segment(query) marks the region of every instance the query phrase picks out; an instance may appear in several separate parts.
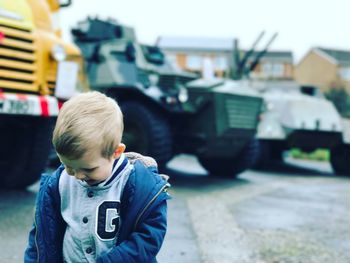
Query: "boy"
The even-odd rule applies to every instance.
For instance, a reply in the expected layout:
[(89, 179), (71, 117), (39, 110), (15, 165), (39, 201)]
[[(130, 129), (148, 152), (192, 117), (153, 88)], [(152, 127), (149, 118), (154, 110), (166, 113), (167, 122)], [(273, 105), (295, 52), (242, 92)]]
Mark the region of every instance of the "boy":
[(165, 192), (169, 185), (158, 175), (155, 161), (151, 158), (132, 153), (124, 153), (125, 145), (121, 143), (123, 128), (123, 118), (119, 107), (114, 100), (98, 92), (89, 92), (75, 96), (65, 103), (60, 111), (53, 134), (53, 144), (62, 164), (51, 176), (45, 175), (41, 179), (40, 189), (37, 197), (34, 225), (29, 235), (29, 244), (25, 252), (25, 262), (156, 262), (156, 256), (162, 244), (166, 230), (166, 215), (168, 194)]

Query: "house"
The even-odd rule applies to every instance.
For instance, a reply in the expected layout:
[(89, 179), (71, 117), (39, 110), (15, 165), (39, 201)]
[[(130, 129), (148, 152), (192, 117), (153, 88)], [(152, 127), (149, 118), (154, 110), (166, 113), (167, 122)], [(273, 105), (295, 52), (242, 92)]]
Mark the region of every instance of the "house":
[(295, 71), (295, 78), (297, 82), (303, 85), (311, 85), (318, 86), (323, 91), (327, 91), (332, 88), (339, 87), (344, 87), (349, 93), (350, 89), (350, 51), (317, 47), (311, 49), (301, 60), (296, 66)]
[[(217, 77), (230, 77), (233, 64), (233, 56), (235, 48), (235, 38), (216, 38), (194, 37), (159, 37), (156, 44), (166, 55), (173, 65), (187, 71), (203, 74), (205, 68), (209, 64)], [(259, 79), (292, 79), (294, 74), (293, 69), (293, 57), (292, 52), (286, 51), (269, 51), (263, 56), (251, 75), (251, 77)], [(253, 52), (247, 62), (248, 65), (253, 63), (259, 52)], [(241, 51), (240, 57), (242, 58), (245, 51)]]
[(210, 62), (216, 76), (222, 77), (227, 75), (232, 58), (232, 52), (234, 43), (234, 39), (226, 38), (216, 38), (194, 37), (159, 37), (156, 44), (166, 55), (169, 60), (176, 66), (184, 70), (197, 73), (202, 73), (204, 64), (208, 64)]
[[(268, 80), (292, 80), (294, 75), (293, 53), (290, 51), (268, 51), (261, 58), (259, 62), (254, 70), (251, 74), (251, 78), (255, 79)], [(257, 52), (253, 52), (252, 58), (248, 60), (248, 64), (252, 64), (254, 59), (258, 54)]]

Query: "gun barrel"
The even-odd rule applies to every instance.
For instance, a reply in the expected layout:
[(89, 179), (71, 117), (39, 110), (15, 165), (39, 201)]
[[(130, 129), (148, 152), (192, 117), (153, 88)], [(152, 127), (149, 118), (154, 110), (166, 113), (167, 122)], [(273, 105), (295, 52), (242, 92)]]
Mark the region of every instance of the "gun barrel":
[(238, 62), (237, 71), (238, 75), (240, 75), (242, 74), (247, 62), (249, 58), (253, 53), (254, 52), (257, 45), (260, 41), (264, 35), (265, 33), (265, 31), (262, 31), (257, 38), (253, 44), (250, 50), (247, 52), (245, 54), (241, 61)]
[(270, 39), (265, 46), (265, 48), (257, 54), (256, 58), (250, 66), (249, 70), (250, 72), (253, 71), (260, 61), (261, 58), (266, 54), (268, 49), (273, 42), (276, 38), (278, 35), (277, 31)]

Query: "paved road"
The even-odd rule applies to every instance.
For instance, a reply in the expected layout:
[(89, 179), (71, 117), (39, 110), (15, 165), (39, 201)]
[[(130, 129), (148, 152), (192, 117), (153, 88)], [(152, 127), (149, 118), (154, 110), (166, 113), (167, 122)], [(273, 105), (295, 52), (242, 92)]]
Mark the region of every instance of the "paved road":
[[(286, 159), (289, 165), (281, 164), (276, 164), (264, 171), (248, 171), (240, 175), (238, 180), (221, 179), (204, 176), (205, 172), (199, 171), (191, 176), (182, 173), (175, 173), (173, 177), (175, 181), (174, 194), (186, 200), (192, 225), (196, 238), (201, 262), (240, 263), (298, 263), (345, 263), (350, 261), (350, 178), (334, 176), (329, 164), (309, 161), (297, 161)], [(188, 159), (178, 159), (177, 167), (186, 167)]]
[[(193, 157), (183, 155), (172, 161), (169, 166), (172, 186), (171, 193), (173, 198), (169, 203), (169, 225), (167, 237), (159, 256), (160, 263), (234, 262), (243, 263), (292, 263), (296, 262), (309, 263), (350, 262), (350, 178), (334, 177), (328, 164), (314, 162), (292, 161), (294, 166), (276, 165), (265, 171), (248, 171), (242, 174), (235, 180), (211, 177), (201, 168)], [(27, 233), (30, 227), (37, 184), (24, 191), (0, 191), (0, 239), (1, 255), (0, 262), (22, 262)]]

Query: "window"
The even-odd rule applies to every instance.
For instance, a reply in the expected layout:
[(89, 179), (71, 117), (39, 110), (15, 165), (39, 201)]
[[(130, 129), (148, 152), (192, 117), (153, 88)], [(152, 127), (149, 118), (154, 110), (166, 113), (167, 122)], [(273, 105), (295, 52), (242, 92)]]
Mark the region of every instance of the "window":
[(200, 56), (196, 55), (189, 55), (188, 57), (187, 55), (186, 64), (188, 69), (197, 70), (201, 70), (202, 64), (202, 58)]
[(272, 64), (268, 63), (264, 63), (262, 66), (262, 71), (265, 76), (269, 76), (271, 74), (272, 68)]
[(338, 73), (341, 78), (342, 79), (348, 81), (350, 81), (350, 67), (344, 67), (340, 68)]
[(216, 58), (215, 56), (214, 63), (214, 68), (217, 70), (226, 70), (228, 66), (227, 59), (226, 57), (222, 56), (217, 56)]
[(272, 76), (273, 75), (275, 77), (283, 77), (284, 73), (284, 65), (279, 63), (277, 64), (273, 64)]
[(171, 66), (177, 69), (179, 68), (179, 66), (177, 62), (177, 56), (173, 54), (167, 54), (166, 56), (166, 60), (168, 61)]
[(284, 75), (284, 65), (280, 63), (264, 63), (262, 66), (262, 71), (265, 77), (283, 77)]

